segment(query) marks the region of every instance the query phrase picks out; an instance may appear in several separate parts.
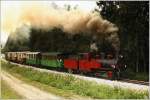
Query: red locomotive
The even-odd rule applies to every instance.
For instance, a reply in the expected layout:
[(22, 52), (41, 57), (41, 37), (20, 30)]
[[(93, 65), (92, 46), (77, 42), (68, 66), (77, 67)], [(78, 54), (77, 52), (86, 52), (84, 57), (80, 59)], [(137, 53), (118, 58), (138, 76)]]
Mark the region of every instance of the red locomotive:
[(109, 78), (110, 79), (115, 78), (119, 78), (119, 74), (120, 74), (119, 70), (119, 66), (117, 66), (118, 62), (117, 64), (117, 59), (114, 59), (116, 58), (112, 56), (114, 55), (107, 54), (109, 55), (104, 55), (104, 53), (102, 53), (98, 55), (99, 54), (87, 53), (81, 53), (77, 54), (68, 54), (68, 56), (63, 59), (64, 63), (64, 68), (67, 69), (68, 69), (68, 71), (72, 73), (75, 72), (84, 73), (93, 75), (101, 77)]

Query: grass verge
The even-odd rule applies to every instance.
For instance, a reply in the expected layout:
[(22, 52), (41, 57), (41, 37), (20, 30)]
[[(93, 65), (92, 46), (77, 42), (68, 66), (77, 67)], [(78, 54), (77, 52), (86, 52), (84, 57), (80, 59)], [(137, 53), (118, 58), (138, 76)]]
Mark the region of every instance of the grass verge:
[(127, 69), (124, 73), (125, 77), (130, 79), (133, 80), (146, 81), (148, 82), (149, 80), (149, 73), (144, 72), (146, 73), (142, 72), (134, 72), (130, 69)]
[[(31, 82), (36, 82), (40, 84), (44, 84), (46, 87), (49, 86), (53, 89), (48, 89), (54, 92), (56, 92), (57, 89), (63, 92), (62, 93), (62, 94), (67, 93), (70, 95), (71, 94), (75, 94), (83, 96), (87, 96), (98, 99), (135, 99), (147, 99), (149, 94), (148, 91), (135, 91), (127, 89), (123, 89), (118, 87), (113, 88), (109, 86), (105, 85), (99, 85), (93, 82), (91, 82), (75, 78), (72, 76), (67, 75), (65, 76), (49, 73), (36, 71), (30, 68), (19, 67), (16, 65), (9, 64), (2, 61), (2, 69), (14, 74), (18, 75)], [(56, 90), (53, 90), (54, 89)]]
[(23, 99), (23, 97), (21, 96), (16, 92), (12, 89), (11, 90), (11, 86), (10, 88), (4, 80), (1, 80), (1, 95), (2, 97), (0, 98), (5, 99)]
[(131, 77), (130, 79), (133, 79), (145, 81), (149, 81), (149, 74), (143, 73), (136, 73), (133, 78)]

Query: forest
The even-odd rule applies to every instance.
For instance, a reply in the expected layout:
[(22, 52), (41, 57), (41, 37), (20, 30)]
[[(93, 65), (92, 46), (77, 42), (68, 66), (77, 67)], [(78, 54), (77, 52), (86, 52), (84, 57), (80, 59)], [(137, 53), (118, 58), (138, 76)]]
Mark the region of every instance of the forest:
[[(116, 25), (119, 29), (118, 36), (119, 36), (120, 44), (119, 54), (122, 54), (125, 58), (125, 63), (127, 64), (129, 72), (135, 73), (137, 72), (149, 74), (149, 1), (99, 1), (95, 2), (98, 6), (93, 10), (95, 11), (102, 15), (103, 18), (108, 20)], [(93, 39), (91, 35), (78, 34), (74, 35), (68, 35), (67, 33), (56, 27), (54, 28), (50, 28), (49, 30), (45, 30), (39, 29), (33, 27), (31, 28), (30, 29), (30, 34), (29, 38), (21, 38), (21, 34), (22, 34), (21, 28), (19, 28), (15, 31), (20, 38), (16, 40), (12, 39), (15, 35), (10, 35), (6, 44), (3, 50), (3, 52), (10, 51), (30, 51), (51, 52), (90, 52), (90, 44), (94, 42), (97, 44), (98, 50), (100, 52), (115, 52), (114, 48), (113, 47), (110, 42), (106, 41), (104, 38), (94, 39)], [(68, 11), (72, 9), (76, 9), (74, 6), (74, 8), (68, 5), (67, 8)], [(25, 27), (27, 26), (22, 26)]]

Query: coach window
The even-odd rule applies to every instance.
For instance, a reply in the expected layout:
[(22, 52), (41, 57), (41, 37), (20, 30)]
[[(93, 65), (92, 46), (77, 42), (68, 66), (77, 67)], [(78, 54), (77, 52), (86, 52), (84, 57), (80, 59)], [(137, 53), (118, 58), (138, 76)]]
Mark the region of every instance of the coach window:
[(84, 55), (82, 54), (80, 54), (80, 59), (84, 59)]
[(45, 55), (45, 58), (51, 60), (52, 58), (52, 56), (50, 55)]
[(100, 54), (101, 59), (104, 59), (105, 58), (105, 54), (103, 53)]
[(46, 56), (42, 55), (42, 59), (45, 59), (45, 57)]
[(46, 59), (50, 58), (50, 55), (49, 58), (46, 54), (45, 56), (45, 60)]
[(32, 56), (33, 55), (29, 54), (31, 60), (32, 57)]
[(32, 54), (31, 54), (32, 56), (32, 60), (34, 55)]
[(36, 59), (36, 54), (34, 54), (34, 59)]
[(22, 55), (22, 59), (24, 56), (24, 52)]
[(42, 59), (45, 59), (45, 57), (42, 53)]
[(100, 55), (96, 55), (96, 59), (100, 59)]
[(29, 53), (28, 56), (29, 54), (29, 59), (31, 59), (31, 55)]
[(47, 56), (45, 55), (42, 57), (45, 59), (47, 59)]
[(37, 54), (35, 54), (35, 60), (37, 58)]
[(36, 55), (38, 54), (35, 54), (34, 57), (36, 60)]

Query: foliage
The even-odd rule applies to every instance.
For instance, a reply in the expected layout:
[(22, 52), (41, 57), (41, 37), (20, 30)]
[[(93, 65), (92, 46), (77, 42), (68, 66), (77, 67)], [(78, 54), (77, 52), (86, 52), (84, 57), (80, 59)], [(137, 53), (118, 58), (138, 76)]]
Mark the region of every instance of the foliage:
[[(32, 28), (31, 31), (31, 35), (29, 41), (30, 39), (29, 43), (30, 41), (30, 46), (28, 47), (30, 47), (32, 51), (40, 51), (45, 52), (43, 51), (50, 52), (69, 52), (88, 51), (89, 49), (89, 47), (90, 37), (81, 35), (73, 35), (75, 36), (69, 35), (61, 30), (62, 29), (56, 28), (55, 28), (48, 30), (45, 31), (40, 29), (36, 29)], [(83, 49), (84, 46), (87, 49)]]
[[(127, 1), (124, 2), (120, 1), (98, 1), (97, 4), (99, 8), (100, 9), (96, 9), (103, 17), (115, 23), (119, 28), (120, 29), (118, 34), (120, 38), (121, 45), (120, 49), (120, 53), (124, 54), (126, 57), (126, 62), (131, 69), (137, 72), (139, 71), (142, 72), (148, 72), (149, 64), (149, 55), (148, 57), (149, 49), (149, 2), (147, 1), (131, 1), (133, 2)], [(101, 11), (99, 10), (102, 9)]]

